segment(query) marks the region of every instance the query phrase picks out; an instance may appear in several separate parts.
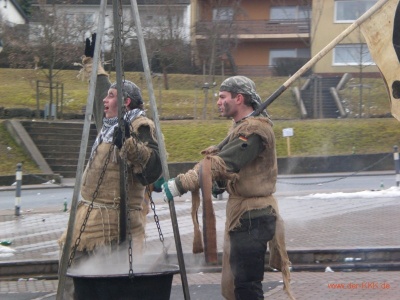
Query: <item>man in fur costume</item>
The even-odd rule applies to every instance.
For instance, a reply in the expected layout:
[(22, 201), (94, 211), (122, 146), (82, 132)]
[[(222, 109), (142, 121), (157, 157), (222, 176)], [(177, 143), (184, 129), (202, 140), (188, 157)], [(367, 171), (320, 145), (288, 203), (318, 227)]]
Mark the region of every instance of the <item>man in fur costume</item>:
[[(265, 113), (257, 116), (252, 115), (260, 104), (260, 98), (256, 92), (254, 82), (245, 76), (235, 76), (227, 79), (221, 84), (217, 103), (221, 116), (233, 118), (233, 123), (226, 139), (218, 145), (209, 147), (202, 152), (206, 157), (192, 169), (163, 184), (163, 190), (167, 199), (173, 202), (173, 197), (181, 195), (189, 191), (194, 192), (200, 188), (200, 177), (204, 179), (205, 172), (221, 185), (221, 181), (225, 183), (224, 187), (229, 194), (226, 210), (226, 221), (223, 254), (223, 263), (221, 289), (223, 297), (229, 300), (240, 299), (253, 300), (264, 299), (262, 285), (264, 273), (264, 262), (268, 242), (270, 253), (270, 263), (271, 267), (281, 270), (283, 274), (285, 288), (291, 298), (290, 285), (289, 262), (285, 247), (283, 223), (279, 215), (278, 206), (273, 195), (277, 178), (277, 163), (275, 145), (275, 138), (271, 121)], [(204, 195), (212, 191), (202, 191)]]
[[(140, 251), (143, 246), (145, 217), (142, 213), (145, 186), (157, 180), (162, 172), (157, 141), (156, 142), (154, 122), (145, 117), (141, 95), (138, 87), (130, 81), (124, 81), (122, 90), (125, 94), (125, 104), (127, 111), (124, 117), (126, 123), (125, 138), (121, 138), (121, 131), (118, 127), (118, 119), (117, 90), (115, 84), (110, 84), (105, 76), (99, 75), (105, 77), (103, 83), (100, 87), (98, 78), (98, 88), (108, 88), (107, 96), (103, 99), (105, 116), (103, 120), (103, 126), (94, 143), (88, 163), (83, 174), (81, 190), (81, 199), (78, 205), (73, 240), (77, 238), (88, 208), (92, 201), (94, 191), (98, 189), (85, 229), (81, 236), (77, 251), (93, 251), (96, 247), (117, 244), (119, 240), (119, 219), (120, 187), (119, 170), (120, 156), (124, 156), (128, 164), (127, 191), (131, 230), (135, 248)], [(110, 155), (109, 161), (101, 183), (98, 187), (99, 180), (107, 160), (108, 155)], [(61, 242), (66, 238), (64, 233)]]
[[(142, 213), (144, 200), (145, 186), (154, 182), (161, 176), (162, 170), (157, 141), (155, 135), (155, 126), (152, 120), (148, 119), (143, 108), (143, 101), (140, 89), (131, 81), (124, 80), (122, 85), (124, 116), (123, 114), (124, 129), (119, 128), (118, 117), (118, 104), (119, 98), (116, 83), (111, 84), (107, 74), (101, 66), (99, 66), (96, 88), (94, 109), (95, 121), (102, 119), (102, 126), (92, 148), (89, 160), (82, 177), (81, 198), (77, 208), (72, 240), (72, 246), (80, 234), (80, 241), (75, 250), (75, 259), (73, 264), (103, 248), (113, 251), (120, 242), (120, 161), (123, 157), (127, 165), (126, 179), (127, 210), (128, 218), (126, 231), (132, 239), (133, 251), (134, 255), (141, 255), (144, 247), (146, 213)], [(83, 58), (83, 64), (92, 64), (92, 58), (90, 55)], [(59, 240), (60, 245), (65, 244), (66, 236), (66, 230)], [(86, 219), (86, 223), (83, 233), (80, 232), (82, 225)], [(84, 54), (89, 53), (88, 44)]]

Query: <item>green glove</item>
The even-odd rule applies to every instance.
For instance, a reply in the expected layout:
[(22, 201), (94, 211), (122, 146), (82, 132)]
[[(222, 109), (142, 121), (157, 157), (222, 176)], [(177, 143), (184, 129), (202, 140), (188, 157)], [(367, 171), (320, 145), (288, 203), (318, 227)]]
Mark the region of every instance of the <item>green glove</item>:
[(164, 177), (160, 177), (157, 181), (153, 183), (153, 189), (154, 191), (160, 193), (158, 192), (162, 192), (162, 184), (165, 183)]
[(176, 179), (171, 179), (167, 181), (169, 182), (164, 182), (162, 185), (162, 189), (164, 196), (164, 200), (167, 201), (171, 201), (175, 200), (173, 198), (181, 195), (178, 190), (175, 180)]
[(120, 150), (122, 147), (122, 146), (126, 139), (130, 137), (130, 127), (129, 123), (125, 120), (123, 120), (125, 128), (124, 129), (125, 137), (123, 138), (122, 130), (121, 130), (119, 126), (118, 126), (114, 128), (113, 138), (113, 142)]
[(225, 192), (225, 188), (220, 186), (225, 186), (225, 182), (219, 181), (213, 181), (212, 186), (212, 194), (214, 198), (217, 198), (218, 195), (223, 193)]

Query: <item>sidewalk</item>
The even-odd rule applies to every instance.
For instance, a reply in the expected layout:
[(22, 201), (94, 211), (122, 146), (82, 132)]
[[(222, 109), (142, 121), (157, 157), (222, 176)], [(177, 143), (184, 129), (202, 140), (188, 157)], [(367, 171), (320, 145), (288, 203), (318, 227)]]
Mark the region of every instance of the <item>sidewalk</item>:
[[(332, 198), (319, 196), (299, 197), (288, 195), (278, 197), (280, 210), (286, 226), (286, 242), (289, 253), (300, 252), (299, 257), (293, 257), (294, 260), (319, 260), (324, 271), (327, 260), (334, 272), (296, 272), (296, 264), (292, 273), (292, 287), (297, 299), (399, 299), (400, 285), (400, 271), (374, 271), (370, 267), (368, 272), (354, 272), (354, 268), (348, 272), (342, 272), (334, 266), (344, 263), (342, 253), (351, 253), (352, 259), (369, 264), (384, 260), (387, 264), (399, 262), (400, 237), (400, 202), (398, 197), (361, 197), (355, 193), (353, 197), (345, 197), (337, 196)], [(8, 256), (0, 255), (0, 264), (33, 261), (57, 260), (59, 253), (57, 240), (67, 225), (69, 214), (56, 209), (51, 209), (46, 211), (34, 212), (22, 212), (20, 217), (15, 217), (12, 211), (0, 211), (0, 231), (2, 240), (9, 239), (14, 243), (9, 248), (15, 250)], [(194, 257), (193, 261), (200, 260), (192, 254), (193, 225), (190, 217), (191, 203), (188, 195), (176, 199), (175, 203), (183, 254), (187, 257)], [(0, 298), (9, 293), (39, 292), (48, 295), (56, 293), (57, 287), (57, 280), (16, 281), (1, 281), (0, 286)], [(220, 273), (195, 273), (187, 273), (191, 294), (198, 291), (192, 298), (201, 300), (202, 289), (213, 291), (218, 295)], [(169, 248), (169, 255), (176, 252), (168, 205), (161, 198), (155, 198), (156, 209), (165, 243)], [(266, 272), (265, 276), (266, 292), (266, 299), (287, 299), (282, 290), (280, 273)], [(146, 241), (147, 249), (160, 254), (162, 248), (152, 212), (150, 212), (146, 229), (147, 237)], [(217, 240), (218, 252), (222, 251), (222, 238), (224, 226), (226, 198), (213, 201), (217, 223)], [(179, 274), (174, 277), (174, 285), (171, 299), (183, 299)], [(374, 249), (383, 250), (375, 255), (369, 251)], [(219, 298), (203, 298), (209, 300)]]

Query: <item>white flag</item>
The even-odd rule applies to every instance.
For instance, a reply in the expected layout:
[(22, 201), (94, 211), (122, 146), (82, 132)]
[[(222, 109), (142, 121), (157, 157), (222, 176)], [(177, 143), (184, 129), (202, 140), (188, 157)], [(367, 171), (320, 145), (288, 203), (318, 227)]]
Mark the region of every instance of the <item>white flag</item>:
[(380, 71), (384, 79), (390, 99), (391, 105), (391, 112), (394, 117), (400, 121), (400, 15), (399, 0), (390, 0), (384, 5), (369, 18), (360, 25), (361, 30), (366, 41), (370, 52), (373, 59)]

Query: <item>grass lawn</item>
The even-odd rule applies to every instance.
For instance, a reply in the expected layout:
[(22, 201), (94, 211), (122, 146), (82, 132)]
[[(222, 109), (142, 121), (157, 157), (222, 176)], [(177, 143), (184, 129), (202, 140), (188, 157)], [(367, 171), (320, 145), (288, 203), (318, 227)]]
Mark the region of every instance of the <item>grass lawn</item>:
[[(400, 144), (400, 123), (392, 117), (384, 118), (376, 117), (390, 114), (390, 109), (388, 97), (382, 79), (364, 79), (370, 88), (364, 94), (362, 105), (363, 118), (359, 118), (360, 104), (357, 91), (348, 88), (340, 92), (350, 117), (342, 119), (301, 120), (290, 89), (284, 92), (267, 110), (274, 122), (278, 157), (288, 156), (288, 138), (282, 137), (282, 129), (293, 128), (294, 134), (289, 140), (291, 156), (341, 155), (392, 152), (394, 145)], [(210, 145), (216, 144), (224, 138), (230, 125), (231, 121), (218, 116), (215, 103), (216, 99), (214, 95), (223, 78), (216, 77), (217, 88), (208, 90), (201, 89), (204, 80), (203, 76), (172, 74), (169, 77), (170, 90), (164, 90), (162, 80), (158, 77), (154, 77), (153, 82), (154, 93), (157, 104), (157, 109), (160, 119), (189, 118), (191, 120), (181, 120), (161, 121), (160, 125), (165, 139), (169, 162), (197, 161), (201, 158), (200, 151)], [(0, 69), (0, 108), (25, 108), (36, 109), (37, 102), (36, 93), (36, 80), (45, 80), (40, 70)], [(0, 122), (0, 175), (15, 175), (16, 163), (23, 162), (25, 173), (41, 173), (38, 169), (16, 144)], [(64, 89), (63, 112), (80, 113), (87, 100), (88, 84), (77, 79), (77, 70), (67, 70), (59, 73), (57, 80), (63, 83)], [(266, 98), (288, 79), (283, 77), (266, 78), (253, 78), (262, 99)], [(144, 99), (149, 99), (143, 73), (126, 73), (126, 78), (135, 82), (142, 88)], [(42, 110), (49, 97), (48, 91), (41, 88), (39, 99), (39, 106)], [(304, 82), (303, 78), (293, 85), (301, 87)], [(207, 106), (203, 106), (206, 98), (208, 99)], [(206, 112), (206, 120), (201, 119)], [(357, 78), (351, 83), (356, 83)]]

